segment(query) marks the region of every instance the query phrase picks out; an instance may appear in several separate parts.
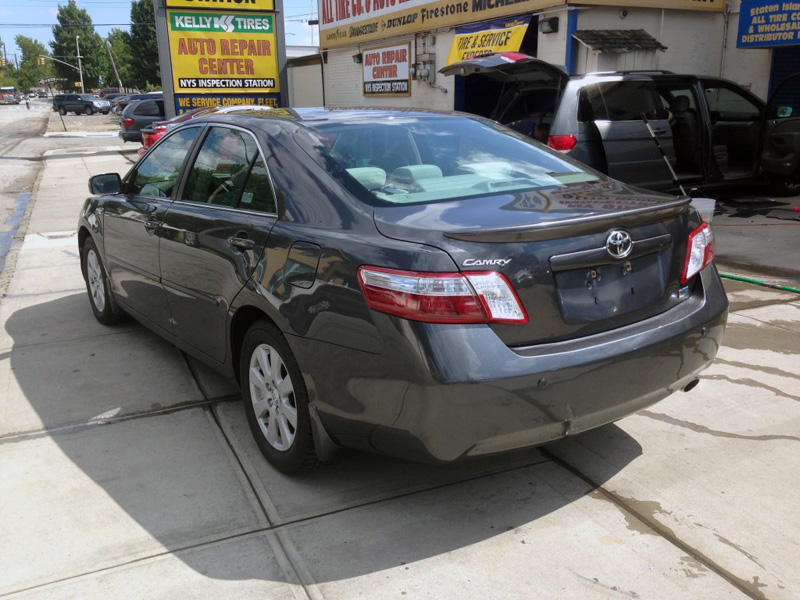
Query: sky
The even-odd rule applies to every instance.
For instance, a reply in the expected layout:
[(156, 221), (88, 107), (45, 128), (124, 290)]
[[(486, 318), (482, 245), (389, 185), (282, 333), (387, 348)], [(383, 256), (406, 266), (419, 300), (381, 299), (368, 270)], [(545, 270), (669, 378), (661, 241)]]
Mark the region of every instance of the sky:
[[(49, 51), (52, 39), (52, 26), (57, 23), (56, 17), (59, 4), (67, 4), (67, 0), (0, 0), (0, 39), (6, 46), (9, 60), (13, 60), (12, 53), (16, 53), (20, 59), (19, 50), (13, 40), (19, 34), (41, 41)], [(317, 0), (283, 0), (284, 4), (286, 45), (318, 45), (318, 28), (302, 21), (317, 17)], [(95, 26), (96, 31), (104, 38), (113, 27), (129, 30), (131, 0), (77, 0), (77, 5), (88, 12)]]

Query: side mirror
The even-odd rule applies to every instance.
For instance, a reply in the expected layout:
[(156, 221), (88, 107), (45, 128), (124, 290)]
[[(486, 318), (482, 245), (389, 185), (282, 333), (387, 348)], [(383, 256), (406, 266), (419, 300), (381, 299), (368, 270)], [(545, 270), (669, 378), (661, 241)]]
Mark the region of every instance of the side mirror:
[(107, 173), (105, 174), (95, 175), (89, 179), (89, 189), (92, 194), (114, 194), (120, 192), (122, 188), (122, 182), (118, 173)]
[(777, 118), (785, 118), (790, 117), (793, 111), (792, 107), (788, 106), (778, 106), (776, 112)]

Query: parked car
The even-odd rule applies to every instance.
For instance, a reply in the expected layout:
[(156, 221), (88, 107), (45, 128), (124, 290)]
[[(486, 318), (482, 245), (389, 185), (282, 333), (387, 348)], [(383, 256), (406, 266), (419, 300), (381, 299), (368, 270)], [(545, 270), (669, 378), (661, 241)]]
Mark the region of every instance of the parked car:
[(156, 121), (163, 121), (165, 117), (164, 103), (163, 99), (145, 99), (133, 101), (125, 108), (121, 114), (121, 128), (119, 134), (124, 141), (142, 141), (142, 129), (146, 128)]
[(686, 199), (649, 192), (617, 182), (487, 119), (440, 113), (378, 110), (256, 109), (197, 117), (168, 132), (123, 178), (115, 173), (94, 176), (77, 225), (81, 263), (94, 316), (109, 325), (127, 313), (184, 350), (240, 384), (250, 428), (263, 454), (276, 468), (289, 473), (327, 460), (338, 445), (441, 463), (531, 446), (612, 422), (694, 384), (718, 351), (727, 316), (727, 299), (713, 264), (713, 234)]
[(64, 115), (73, 111), (76, 115), (81, 114), (93, 115), (96, 111), (107, 115), (111, 109), (110, 103), (91, 94), (62, 94), (53, 97), (53, 110), (57, 110), (60, 114)]
[(154, 99), (163, 99), (163, 91), (154, 92), (131, 94), (129, 95), (118, 102), (119, 110), (118, 112), (120, 113), (132, 102), (137, 100)]
[(43, 98), (47, 98), (47, 92), (43, 90), (39, 90), (38, 93), (38, 98), (42, 99)]
[[(786, 136), (784, 131), (796, 125), (773, 121), (776, 113), (757, 97), (734, 82), (714, 77), (675, 74), (665, 71), (637, 71), (593, 73), (571, 78), (560, 68), (524, 54), (501, 53), (454, 63), (440, 70), (447, 75), (469, 75), (473, 86), (479, 85), (485, 95), (494, 92), (496, 102), (491, 110), (475, 105), (476, 112), (503, 123), (619, 180), (655, 190), (675, 190), (677, 186), (641, 116), (646, 116), (683, 185), (706, 189), (769, 182), (777, 193), (796, 193), (800, 190), (800, 141), (796, 135)], [(783, 164), (787, 158), (792, 164), (789, 168)]]
[(128, 104), (130, 99), (130, 95), (126, 94), (122, 94), (111, 99), (110, 102), (112, 106), (112, 112), (119, 114)]

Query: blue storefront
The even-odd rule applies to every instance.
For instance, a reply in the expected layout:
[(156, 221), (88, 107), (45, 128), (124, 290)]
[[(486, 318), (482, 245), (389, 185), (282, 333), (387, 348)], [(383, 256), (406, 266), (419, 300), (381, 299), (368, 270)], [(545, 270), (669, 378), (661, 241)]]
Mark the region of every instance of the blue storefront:
[[(800, 1), (752, 0), (743, 0), (740, 8), (737, 48), (763, 48), (772, 50), (772, 55), (769, 84), (770, 96), (774, 92), (778, 85), (792, 75), (800, 73)], [(800, 78), (790, 86), (785, 86), (781, 91), (781, 96), (792, 96), (796, 98), (796, 104), (800, 106)]]

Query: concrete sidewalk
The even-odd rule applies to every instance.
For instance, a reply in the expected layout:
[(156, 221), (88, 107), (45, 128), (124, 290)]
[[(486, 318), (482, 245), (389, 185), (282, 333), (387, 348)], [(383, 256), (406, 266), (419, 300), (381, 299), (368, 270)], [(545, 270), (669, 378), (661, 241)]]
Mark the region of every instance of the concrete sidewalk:
[(800, 296), (730, 282), (732, 314), (720, 357), (692, 393), (674, 395), (648, 410), (601, 429), (536, 450), (445, 467), (434, 467), (346, 451), (333, 464), (299, 478), (288, 478), (271, 469), (254, 446), (235, 389), (135, 323), (103, 328), (93, 317), (80, 274), (75, 229), (89, 174), (127, 170), (136, 154), (120, 155), (120, 146), (56, 153), (49, 155), (27, 217), (27, 236), (7, 269), (14, 269), (0, 311), (0, 540), (0, 595), (48, 598), (452, 598), (797, 598), (800, 593), (798, 491), (800, 424)]

